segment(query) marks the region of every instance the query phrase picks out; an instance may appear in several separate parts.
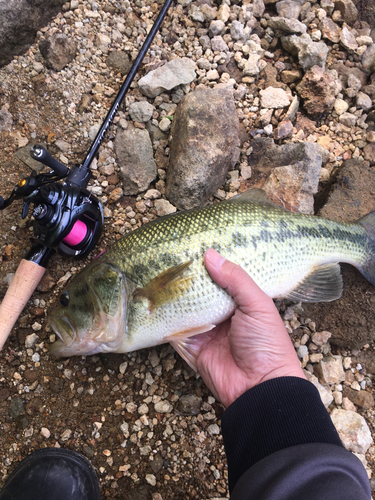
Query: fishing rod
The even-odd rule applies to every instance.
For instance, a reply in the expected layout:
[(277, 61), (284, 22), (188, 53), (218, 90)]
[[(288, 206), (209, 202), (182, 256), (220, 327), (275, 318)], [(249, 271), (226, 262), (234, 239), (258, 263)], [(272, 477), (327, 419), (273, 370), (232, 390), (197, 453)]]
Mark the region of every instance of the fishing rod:
[(70, 169), (57, 160), (41, 145), (32, 146), (30, 156), (49, 168), (51, 172), (38, 174), (34, 169), (29, 176), (20, 180), (6, 200), (0, 196), (0, 211), (6, 208), (16, 199), (23, 198), (22, 211), (22, 219), (26, 218), (33, 203), (33, 231), (37, 243), (29, 251), (18, 267), (0, 306), (0, 350), (1, 350), (11, 330), (42, 277), (50, 258), (56, 252), (61, 256), (79, 259), (87, 255), (96, 244), (100, 236), (104, 222), (103, 211), (100, 201), (86, 189), (91, 176), (90, 166), (117, 111), (135, 76), (143, 59), (160, 27), (173, 0), (166, 0), (155, 21), (101, 126), (83, 162), (75, 165)]

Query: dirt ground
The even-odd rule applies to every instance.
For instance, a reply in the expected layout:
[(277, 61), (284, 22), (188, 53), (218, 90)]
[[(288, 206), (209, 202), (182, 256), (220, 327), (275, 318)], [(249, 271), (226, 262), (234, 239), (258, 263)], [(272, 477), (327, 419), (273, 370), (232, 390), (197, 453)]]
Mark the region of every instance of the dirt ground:
[[(34, 450), (46, 446), (64, 447), (80, 452), (91, 461), (99, 477), (103, 498), (140, 500), (219, 499), (228, 497), (225, 453), (219, 428), (223, 406), (214, 400), (202, 381), (168, 345), (123, 355), (113, 354), (55, 360), (48, 353), (51, 331), (47, 326), (46, 318), (69, 273), (73, 274), (119, 237), (111, 218), (107, 218), (100, 241), (88, 258), (77, 262), (56, 255), (50, 260), (42, 291), (37, 290), (22, 314), (0, 355), (0, 479), (4, 480), (22, 458)], [(0, 100), (7, 103), (21, 135), (30, 138), (30, 142), (46, 144), (51, 155), (60, 153), (54, 143), (56, 138), (68, 140), (72, 149), (68, 164), (80, 163), (90, 144), (89, 138), (75, 137), (80, 124), (67, 114), (62, 92), (69, 85), (66, 81), (59, 85), (38, 77), (29, 78), (21, 72), (4, 77)], [(316, 323), (317, 331), (328, 330), (338, 337), (348, 329), (374, 331), (373, 310), (375, 293), (371, 287), (358, 273), (344, 268), (345, 291), (333, 314), (330, 304), (317, 304), (306, 306), (304, 315)], [(0, 299), (5, 295), (10, 278), (33, 243), (32, 218), (21, 219), (21, 201), (17, 201), (0, 213)], [(6, 198), (22, 176), (30, 175), (31, 169), (14, 154), (20, 150), (19, 138), (4, 132), (0, 137), (0, 195)], [(370, 341), (363, 350), (334, 346), (331, 352), (356, 359), (365, 366), (368, 374), (375, 375), (373, 356), (375, 345)], [(374, 437), (374, 409), (357, 410), (364, 416)], [(370, 448), (367, 458), (369, 469), (375, 473), (375, 448)], [(34, 332), (39, 336), (36, 344), (30, 348), (25, 347), (26, 338)], [(97, 118), (103, 117), (110, 103), (110, 98), (104, 100), (103, 109), (97, 113)], [(162, 401), (167, 405), (164, 412), (155, 411), (154, 404)], [(76, 102), (80, 100), (82, 89), (76, 87)], [(98, 81), (106, 78), (98, 74)], [(107, 139), (111, 138), (111, 128)]]

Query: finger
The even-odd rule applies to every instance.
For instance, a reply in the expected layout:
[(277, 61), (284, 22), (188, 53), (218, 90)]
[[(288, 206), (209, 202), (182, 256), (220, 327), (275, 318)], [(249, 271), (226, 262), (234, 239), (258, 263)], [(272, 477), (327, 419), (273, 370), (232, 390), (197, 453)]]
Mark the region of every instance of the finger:
[(239, 266), (226, 259), (213, 249), (208, 249), (205, 255), (205, 264), (208, 271), (214, 281), (221, 287), (225, 289), (233, 298), (239, 307), (246, 313), (258, 310), (267, 311), (274, 308), (273, 300), (262, 291), (252, 278)]

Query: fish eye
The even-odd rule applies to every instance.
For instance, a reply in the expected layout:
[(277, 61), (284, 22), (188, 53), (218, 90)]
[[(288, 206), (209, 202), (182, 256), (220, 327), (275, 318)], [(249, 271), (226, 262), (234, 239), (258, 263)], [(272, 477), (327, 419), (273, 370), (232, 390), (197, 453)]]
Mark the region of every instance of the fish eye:
[(67, 307), (69, 304), (69, 293), (67, 292), (63, 292), (60, 296), (60, 300), (59, 298), (60, 303), (63, 307)]

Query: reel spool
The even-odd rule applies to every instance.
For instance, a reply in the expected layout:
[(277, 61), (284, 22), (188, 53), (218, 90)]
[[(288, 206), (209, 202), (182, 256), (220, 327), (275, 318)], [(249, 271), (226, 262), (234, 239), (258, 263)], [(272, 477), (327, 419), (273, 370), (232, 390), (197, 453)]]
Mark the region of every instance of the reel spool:
[(33, 210), (34, 222), (34, 234), (37, 240), (45, 246), (53, 249), (60, 255), (77, 259), (86, 256), (96, 243), (100, 235), (104, 220), (102, 207), (97, 198), (83, 188), (58, 184), (54, 184), (40, 189), (41, 192), (34, 197), (33, 202), (39, 202)]

